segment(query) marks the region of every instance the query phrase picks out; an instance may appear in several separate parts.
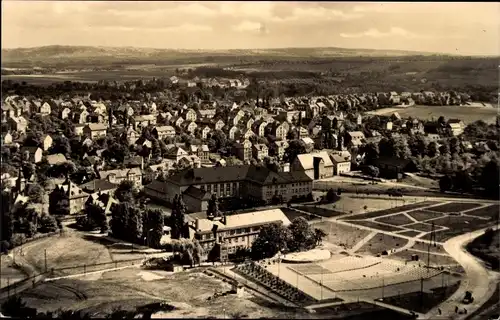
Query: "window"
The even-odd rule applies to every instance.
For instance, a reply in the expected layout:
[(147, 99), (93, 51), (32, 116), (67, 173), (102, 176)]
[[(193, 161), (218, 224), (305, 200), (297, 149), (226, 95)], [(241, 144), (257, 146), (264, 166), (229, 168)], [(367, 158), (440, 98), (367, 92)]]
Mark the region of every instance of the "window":
[(246, 233), (250, 232), (250, 228), (245, 228), (244, 231)]
[(211, 185), (207, 185), (207, 192), (211, 193)]
[(230, 233), (229, 231), (230, 235), (234, 235), (236, 232), (236, 230), (230, 230)]
[(231, 187), (230, 183), (227, 183), (226, 186), (226, 192), (228, 192), (229, 193), (231, 189)]

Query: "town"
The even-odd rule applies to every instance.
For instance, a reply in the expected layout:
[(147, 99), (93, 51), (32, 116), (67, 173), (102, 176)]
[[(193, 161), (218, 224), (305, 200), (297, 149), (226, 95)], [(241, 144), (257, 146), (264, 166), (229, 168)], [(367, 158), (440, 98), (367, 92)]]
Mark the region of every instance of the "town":
[[(444, 4), (430, 4), (423, 18), (417, 7), (401, 10), (396, 3), (374, 8), (370, 4), (260, 3), (226, 3), (224, 8), (215, 3), (100, 3), (67, 2), (55, 4), (10, 2), (4, 6), (11, 12), (2, 21), (9, 47), (2, 50), (1, 149), (0, 318), (201, 318), (410, 319), (499, 320), (500, 282), (500, 115), (498, 111), (498, 55), (489, 56), (491, 6), (485, 5), (475, 13), (483, 19), (481, 23), (457, 16), (474, 11), (464, 3), (451, 10)], [(434, 28), (446, 29), (454, 20), (461, 29), (439, 42)], [(413, 28), (414, 15), (427, 20), (432, 27)], [(384, 27), (384, 20), (400, 23), (406, 27)], [(364, 21), (380, 21), (362, 32)], [(402, 50), (357, 49), (361, 44), (369, 48), (398, 48)], [(55, 38), (69, 45), (51, 45)], [(208, 49), (175, 49), (183, 46)]]

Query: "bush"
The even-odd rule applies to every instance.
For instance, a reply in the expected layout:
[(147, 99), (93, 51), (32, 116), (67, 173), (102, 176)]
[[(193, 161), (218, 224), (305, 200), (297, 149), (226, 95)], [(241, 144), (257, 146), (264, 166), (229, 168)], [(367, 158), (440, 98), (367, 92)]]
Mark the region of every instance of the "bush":
[(0, 251), (1, 253), (5, 253), (6, 254), (10, 248), (10, 242), (6, 240), (2, 240), (0, 243)]
[(10, 242), (12, 248), (19, 246), (25, 243), (26, 241), (26, 237), (25, 235), (20, 233), (17, 233), (13, 235)]

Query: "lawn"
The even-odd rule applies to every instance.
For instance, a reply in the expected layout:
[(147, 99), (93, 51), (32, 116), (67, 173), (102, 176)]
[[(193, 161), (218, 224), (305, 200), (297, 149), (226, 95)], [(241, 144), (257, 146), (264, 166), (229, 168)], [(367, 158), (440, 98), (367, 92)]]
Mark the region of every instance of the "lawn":
[[(421, 264), (426, 266), (427, 262), (427, 256), (428, 256), (426, 252), (415, 251), (410, 249), (393, 254), (389, 258), (397, 258), (404, 261), (411, 261), (412, 255), (417, 255)], [(458, 263), (454, 259), (449, 256), (439, 255), (430, 253), (429, 257), (429, 261), (431, 266), (451, 265), (455, 265)]]
[(376, 222), (380, 222), (389, 224), (397, 226), (413, 223), (411, 222), (415, 222), (409, 218), (404, 214), (397, 214), (395, 215), (387, 216), (375, 219)]
[(303, 205), (301, 206), (295, 206), (296, 209), (300, 210), (319, 216), (327, 218), (330, 218), (346, 214), (344, 212), (328, 209), (317, 206), (311, 205)]
[(482, 205), (477, 203), (463, 202), (451, 202), (453, 203), (442, 204), (444, 205), (436, 206), (435, 206), (428, 210), (431, 210), (436, 212), (449, 213), (456, 213), (467, 210), (479, 207)]
[(23, 271), (18, 268), (13, 266), (13, 260), (10, 256), (1, 254), (0, 263), (0, 271), (1, 275), (0, 279), (0, 288), (3, 288), (14, 283), (22, 280), (28, 277)]
[(340, 246), (347, 248), (351, 248), (357, 243), (371, 233), (367, 230), (362, 230), (355, 227), (350, 226), (328, 221), (318, 222), (312, 224), (312, 227), (322, 229), (327, 235), (325, 241), (331, 243), (335, 245)]
[(345, 222), (348, 222), (362, 226), (368, 227), (380, 230), (391, 232), (401, 231), (405, 229), (403, 229), (399, 227), (389, 225), (385, 225), (370, 221), (360, 221), (354, 220), (352, 221), (348, 220)]
[(431, 219), (442, 217), (443, 217), (443, 213), (434, 212), (426, 210), (414, 210), (416, 211), (411, 211), (406, 214), (410, 215), (410, 216), (418, 221), (425, 221)]
[(378, 233), (378, 234), (361, 247), (357, 252), (364, 253), (369, 253), (375, 255), (380, 254), (384, 251), (388, 251), (399, 248), (405, 245), (408, 241), (407, 239), (396, 237)]
[[(432, 226), (431, 224), (423, 223), (415, 223), (413, 224), (407, 225), (405, 226), (406, 228), (415, 230), (423, 232), (428, 232), (432, 231)], [(440, 228), (435, 226), (434, 230), (438, 230)]]
[(426, 313), (434, 307), (442, 302), (446, 300), (459, 288), (460, 282), (456, 282), (448, 287), (437, 288), (431, 289), (431, 292), (424, 291), (421, 295), (420, 291), (384, 298), (383, 302), (409, 310), (421, 313)]
[[(428, 249), (428, 244), (426, 243), (421, 242), (417, 242), (409, 249), (414, 249), (418, 250), (427, 251)], [(446, 253), (442, 245), (437, 244), (435, 245), (431, 245), (430, 248), (430, 252), (445, 253)]]
[(349, 217), (350, 220), (359, 220), (371, 218), (375, 218), (391, 214), (407, 211), (424, 207), (439, 203), (440, 202), (434, 201), (424, 201), (418, 203), (410, 204), (397, 207), (378, 211), (370, 212), (362, 214), (357, 215), (353, 217)]
[(381, 210), (388, 209), (392, 207), (392, 202), (384, 199), (365, 198), (357, 197), (342, 196), (341, 199), (333, 204), (328, 204), (320, 205), (321, 209), (322, 208), (328, 209), (336, 211), (341, 211), (347, 214), (352, 212), (354, 214)]
[(469, 210), (466, 214), (468, 215), (482, 217), (489, 217), (493, 220), (495, 220), (499, 217), (500, 211), (498, 204), (492, 204), (494, 205), (490, 205), (470, 211)]
[(281, 207), (283, 208), (280, 208), (290, 221), (292, 221), (296, 218), (300, 217), (304, 217), (307, 220), (317, 219), (317, 217), (311, 215), (305, 212), (296, 210), (292, 208), (285, 207)]
[(215, 292), (228, 292), (231, 288), (228, 284), (217, 279), (195, 271), (173, 274), (159, 271), (151, 272), (135, 268), (109, 272), (78, 279), (69, 279), (61, 280), (51, 283), (44, 283), (32, 289), (28, 289), (20, 295), (30, 306), (42, 311), (54, 310), (58, 308), (69, 309), (76, 309), (91, 313), (96, 318), (110, 312), (117, 306), (132, 311), (138, 306), (153, 302), (164, 301), (177, 308), (173, 311), (161, 316), (170, 318), (197, 317), (207, 317), (213, 315), (221, 315), (225, 312), (230, 318), (239, 314), (252, 318), (269, 317), (290, 318), (294, 316), (295, 310), (289, 311), (284, 311), (263, 306), (256, 303), (256, 298), (246, 292), (241, 298), (231, 294), (213, 299)]
[(418, 236), (421, 232), (416, 231), (412, 230), (406, 230), (408, 231), (399, 232), (396, 234), (400, 234), (405, 236), (412, 237)]

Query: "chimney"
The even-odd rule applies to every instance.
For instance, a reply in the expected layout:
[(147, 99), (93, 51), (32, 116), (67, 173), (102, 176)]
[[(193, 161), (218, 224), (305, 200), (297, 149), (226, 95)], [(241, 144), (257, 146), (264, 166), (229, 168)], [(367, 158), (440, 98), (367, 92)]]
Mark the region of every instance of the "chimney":
[(194, 222), (195, 231), (198, 231), (200, 226), (199, 225), (199, 220), (197, 217)]

